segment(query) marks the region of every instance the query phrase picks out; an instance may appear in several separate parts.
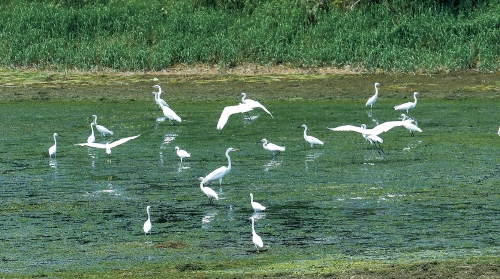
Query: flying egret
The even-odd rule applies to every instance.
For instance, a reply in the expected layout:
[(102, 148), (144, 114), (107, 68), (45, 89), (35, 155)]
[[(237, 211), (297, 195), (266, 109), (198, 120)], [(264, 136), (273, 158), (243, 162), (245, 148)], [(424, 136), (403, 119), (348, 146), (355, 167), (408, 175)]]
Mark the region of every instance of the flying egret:
[(243, 104), (248, 105), (253, 108), (260, 108), (264, 110), (267, 113), (273, 118), (274, 118), (272, 114), (259, 102), (251, 99), (246, 99), (246, 93), (241, 93), (242, 97), (241, 102)]
[(258, 202), (254, 202), (253, 199), (253, 195), (254, 194), (250, 193), (251, 201), (251, 205), (255, 212), (256, 211), (265, 211), (266, 207), (265, 207), (259, 203)]
[(371, 129), (367, 129), (365, 124), (362, 124), (360, 127), (351, 125), (347, 125), (341, 126), (334, 128), (327, 128), (333, 131), (352, 131), (356, 132), (361, 133), (363, 137), (373, 145), (374, 145), (378, 152), (380, 153), (381, 148), (379, 144), (384, 142), (378, 135), (391, 129), (395, 127), (402, 126), (406, 125), (405, 121), (389, 121), (378, 125)]
[(54, 145), (50, 147), (48, 151), (49, 151), (49, 157), (53, 157), (52, 156), (56, 157), (57, 145), (56, 137), (59, 135), (56, 133), (53, 134), (54, 141)]
[(374, 95), (367, 100), (369, 101), (367, 101), (365, 106), (371, 105), (369, 106), (372, 108), (374, 107), (376, 102), (378, 98), (378, 86), (380, 86), (380, 84), (379, 83), (375, 83), (375, 95)]
[(182, 163), (184, 158), (189, 158), (190, 156), (190, 154), (186, 151), (181, 149), (177, 146), (176, 145), (175, 150), (176, 152), (178, 157), (179, 157), (181, 161), (181, 165)]
[(407, 114), (409, 110), (414, 108), (417, 104), (417, 97), (415, 97), (419, 94), (418, 92), (414, 92), (413, 97), (414, 95), (414, 102), (409, 102), (395, 106), (394, 109), (397, 110), (406, 110)]
[(104, 144), (100, 143), (85, 143), (75, 144), (75, 145), (92, 147), (97, 148), (105, 149), (107, 154), (110, 155), (111, 153), (111, 148), (115, 147), (124, 143), (128, 141), (136, 138), (140, 136), (141, 135), (135, 135), (137, 136), (126, 137), (128, 138), (123, 138), (119, 140), (109, 143), (109, 142)]
[(280, 153), (280, 152), (284, 152), (286, 147), (282, 147), (272, 143), (268, 142), (265, 138), (260, 141), (263, 142), (263, 148), (273, 153), (273, 157), (274, 157)]
[(94, 124), (99, 133), (103, 136), (109, 135), (113, 135), (113, 132), (109, 130), (105, 127), (97, 124), (97, 115), (93, 115), (94, 119)]
[(88, 136), (87, 143), (91, 143), (95, 142), (94, 130), (93, 127), (94, 123), (92, 123), (94, 122), (90, 123), (91, 130), (91, 134), (89, 137)]
[(217, 201), (219, 198), (217, 194), (213, 189), (209, 187), (205, 187), (203, 181), (200, 182), (200, 187), (203, 192), (209, 199), (210, 204), (212, 204), (212, 198), (215, 198)]
[(160, 91), (156, 92), (152, 92), (155, 94), (155, 101), (159, 106), (161, 110), (161, 107), (160, 102), (163, 105), (168, 107), (168, 104), (162, 99), (161, 98), (161, 93), (163, 93), (163, 92), (160, 86), (158, 84), (156, 85), (152, 86)]
[(143, 230), (145, 233), (146, 236), (148, 232), (149, 234), (152, 227), (151, 221), (150, 218), (150, 206), (147, 206), (147, 212), (148, 218), (145, 222), (143, 226)]
[(239, 113), (246, 113), (254, 109), (249, 105), (239, 103), (241, 104), (233, 106), (228, 106), (224, 108), (218, 121), (217, 128), (218, 130), (222, 130), (223, 128), (227, 122), (229, 117), (234, 114)]
[(308, 136), (307, 134), (307, 130), (308, 128), (306, 124), (303, 124), (297, 128), (303, 127), (304, 129), (304, 139), (311, 144), (311, 147), (314, 147), (316, 145), (322, 145), (324, 144), (323, 141), (320, 140), (312, 136)]
[(158, 104), (162, 110), (165, 117), (169, 119), (170, 122), (174, 125), (175, 125), (175, 122), (172, 121), (176, 121), (180, 123), (181, 123), (181, 118), (169, 107), (164, 105), (160, 102), (158, 102)]
[(228, 162), (228, 166), (222, 166), (219, 168), (213, 171), (202, 179), (202, 183), (203, 185), (210, 181), (219, 180), (219, 182), (220, 186), (222, 182), (222, 178), (230, 172), (231, 168), (231, 160), (229, 154), (229, 152), (234, 151), (239, 151), (239, 149), (236, 149), (231, 147), (230, 146), (225, 153), (226, 158), (227, 156)]
[(254, 217), (250, 217), (250, 218), (252, 222), (252, 239), (253, 243), (255, 246), (257, 250), (258, 253), (259, 251), (259, 247), (262, 248), (263, 246), (263, 242), (260, 236), (255, 232), (254, 225)]

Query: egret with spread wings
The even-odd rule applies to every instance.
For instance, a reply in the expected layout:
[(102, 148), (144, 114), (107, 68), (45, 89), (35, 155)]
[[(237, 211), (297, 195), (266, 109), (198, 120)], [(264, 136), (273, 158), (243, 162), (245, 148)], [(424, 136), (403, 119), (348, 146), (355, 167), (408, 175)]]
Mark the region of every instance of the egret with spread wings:
[(75, 144), (81, 146), (85, 146), (97, 148), (105, 149), (107, 154), (110, 155), (111, 153), (111, 149), (128, 141), (136, 138), (140, 136), (141, 135), (135, 135), (137, 136), (126, 137), (128, 138), (123, 138), (119, 140), (112, 142), (103, 144), (101, 143), (85, 143)]

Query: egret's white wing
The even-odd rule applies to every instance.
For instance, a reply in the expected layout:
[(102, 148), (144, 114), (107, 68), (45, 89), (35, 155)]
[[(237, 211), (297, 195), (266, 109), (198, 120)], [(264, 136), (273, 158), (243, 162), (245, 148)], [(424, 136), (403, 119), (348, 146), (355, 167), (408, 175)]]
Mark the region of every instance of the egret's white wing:
[(112, 148), (124, 143), (128, 141), (136, 138), (140, 136), (141, 135), (135, 135), (137, 136), (126, 137), (128, 138), (123, 138), (119, 140), (107, 144), (109, 148)]
[(108, 129), (105, 127), (101, 125), (96, 124), (95, 126), (99, 133), (102, 134), (108, 134), (113, 135), (113, 132)]
[(343, 125), (345, 126), (341, 126), (333, 128), (327, 128), (333, 131), (352, 131), (357, 132), (362, 134), (366, 133), (366, 130), (358, 126), (348, 125)]
[(170, 120), (174, 120), (180, 123), (181, 123), (181, 119), (172, 109), (167, 106), (161, 105), (162, 110), (165, 116), (166, 117), (170, 119)]
[(217, 180), (221, 178), (227, 169), (227, 167), (226, 166), (222, 166), (217, 169), (213, 171), (205, 177), (202, 179), (202, 183), (204, 184), (210, 181)]
[(99, 148), (106, 149), (108, 144), (97, 143), (93, 142), (95, 143), (84, 143), (76, 144), (74, 145), (82, 146), (86, 146), (95, 148)]
[(272, 143), (269, 143), (266, 145), (269, 150), (284, 151), (285, 151), (285, 147), (282, 147)]
[(229, 117), (233, 114), (238, 113), (244, 113), (252, 110), (254, 109), (250, 106), (245, 104), (238, 104), (240, 105), (233, 106), (229, 106), (225, 107), (220, 117), (217, 125), (217, 129), (220, 130), (224, 127), (227, 122)]
[(368, 130), (370, 131), (366, 133), (377, 135), (378, 135), (384, 132), (386, 132), (395, 127), (402, 126), (404, 125), (403, 121), (388, 121), (374, 127), (374, 128)]
[(274, 118), (270, 112), (259, 102), (251, 99), (245, 99), (244, 102), (244, 104), (248, 105), (253, 108), (257, 108), (257, 107), (262, 109), (267, 113), (273, 118)]

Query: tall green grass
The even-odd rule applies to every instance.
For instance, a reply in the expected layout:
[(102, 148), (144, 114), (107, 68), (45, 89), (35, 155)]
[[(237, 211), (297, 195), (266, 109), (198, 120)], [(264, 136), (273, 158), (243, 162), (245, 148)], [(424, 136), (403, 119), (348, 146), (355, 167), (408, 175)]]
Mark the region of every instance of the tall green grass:
[(156, 0), (116, 1), (112, 0), (90, 1), (30, 1), (12, 0), (4, 4), (0, 12), (0, 66), (5, 67), (27, 67), (39, 69), (81, 69), (88, 70), (111, 69), (120, 71), (161, 70), (180, 63), (190, 64), (211, 63), (229, 67), (243, 63), (254, 63), (266, 65), (287, 64), (299, 67), (349, 67), (372, 71), (401, 72), (424, 71), (430, 72), (472, 70), (487, 72), (498, 71), (500, 67), (500, 4), (495, 0), (484, 3), (480, 1), (457, 1), (465, 7), (429, 4), (434, 1), (370, 1), (351, 10), (347, 4), (355, 1), (324, 1), (325, 5), (318, 6), (318, 1), (302, 0), (252, 1), (206, 0), (184, 1)]

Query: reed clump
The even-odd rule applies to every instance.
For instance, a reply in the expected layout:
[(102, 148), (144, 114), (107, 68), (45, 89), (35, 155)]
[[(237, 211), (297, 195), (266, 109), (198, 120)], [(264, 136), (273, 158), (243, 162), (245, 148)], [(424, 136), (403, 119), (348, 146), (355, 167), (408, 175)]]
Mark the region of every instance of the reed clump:
[(0, 67), (60, 70), (73, 70), (158, 71), (180, 64), (193, 65), (208, 63), (228, 68), (248, 63), (262, 65), (291, 65), (295, 67), (328, 67), (357, 69), (369, 72), (448, 72), (470, 70), (485, 72), (498, 72), (500, 63), (500, 2), (493, 0), (389, 1), (293, 0), (197, 0), (191, 1), (149, 0), (121, 1), (111, 0), (61, 1), (30, 1), (12, 0), (6, 2), (0, 12)]

